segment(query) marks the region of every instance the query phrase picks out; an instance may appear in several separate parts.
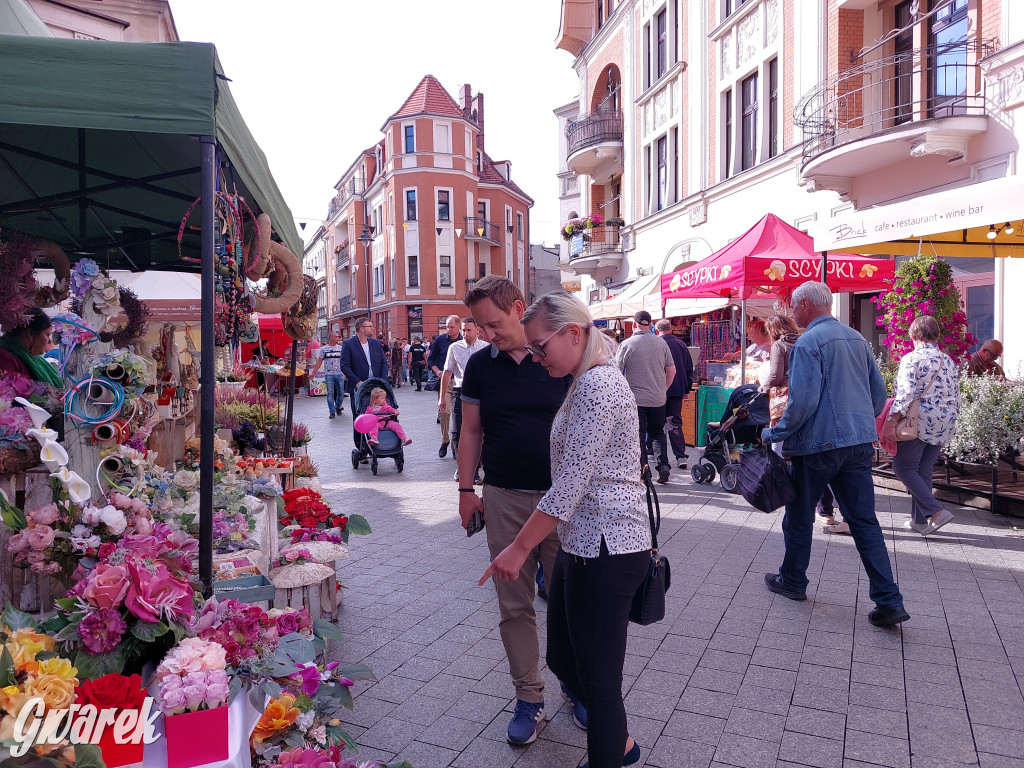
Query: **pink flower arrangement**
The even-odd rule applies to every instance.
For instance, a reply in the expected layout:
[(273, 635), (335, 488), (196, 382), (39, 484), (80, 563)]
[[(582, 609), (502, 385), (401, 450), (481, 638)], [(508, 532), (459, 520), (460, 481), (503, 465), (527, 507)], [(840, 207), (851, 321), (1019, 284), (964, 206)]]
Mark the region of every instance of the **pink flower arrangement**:
[(278, 630), (273, 620), (260, 607), (233, 600), (218, 601), (212, 598), (205, 604), (190, 627), (198, 637), (218, 643), (224, 647), (228, 664), (236, 667), (263, 654), (273, 652), (279, 641)]
[(320, 529), (299, 528), (291, 532), (291, 539), (292, 543), (323, 541), (338, 544), (344, 544), (343, 540), (340, 535), (329, 533)]
[(282, 637), (294, 633), (300, 633), (308, 636), (312, 636), (312, 620), (307, 609), (304, 607), (297, 610), (287, 609), (276, 609), (269, 614), (275, 624), (278, 635)]
[(211, 709), (226, 705), (229, 694), (229, 679), (226, 669), (226, 650), (218, 643), (197, 638), (186, 638), (171, 650), (157, 668), (156, 674), (159, 681), (159, 694), (161, 710), (169, 716), (187, 711), (197, 711), (201, 709)]
[(286, 565), (300, 565), (310, 563), (318, 563), (307, 549), (301, 548), (294, 548), (282, 553), (281, 557), (275, 560), (272, 565), (272, 568), (279, 568)]
[(143, 621), (156, 622), (166, 619), (180, 621), (191, 618), (193, 610), (193, 590), (188, 582), (174, 577), (163, 563), (147, 567), (129, 561), (127, 565), (130, 579), (125, 602), (126, 607), (137, 617)]
[(95, 655), (104, 653), (114, 650), (120, 642), (123, 635), (128, 629), (127, 623), (117, 610), (110, 608), (96, 610), (85, 615), (77, 626), (77, 633), (87, 652)]

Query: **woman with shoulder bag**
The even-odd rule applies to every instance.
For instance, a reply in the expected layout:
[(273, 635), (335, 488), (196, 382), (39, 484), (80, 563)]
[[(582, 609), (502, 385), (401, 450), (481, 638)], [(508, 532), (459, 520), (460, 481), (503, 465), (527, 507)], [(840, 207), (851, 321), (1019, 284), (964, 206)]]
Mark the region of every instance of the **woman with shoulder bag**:
[(576, 711), (585, 707), (589, 768), (617, 768), (640, 761), (640, 748), (629, 734), (621, 691), (630, 607), (638, 590), (646, 578), (651, 561), (652, 538), (641, 473), (638, 415), (634, 397), (621, 372), (612, 365), (614, 346), (592, 322), (587, 307), (567, 293), (551, 293), (539, 299), (523, 315), (528, 349), (554, 378), (573, 373), (574, 381), (551, 427), (552, 485), (512, 544), (495, 558), (481, 579), (517, 579), (527, 555), (556, 525), (560, 542), (553, 573), (548, 575), (548, 636), (547, 661), (573, 705), (574, 719), (582, 726)]
[[(959, 374), (955, 362), (939, 349), (937, 343), (940, 331), (938, 323), (931, 315), (921, 315), (914, 320), (908, 332), (915, 348), (901, 359), (896, 380), (896, 392), (885, 427), (885, 437), (897, 440), (897, 451), (893, 461), (893, 471), (906, 486), (912, 497), (912, 518), (903, 524), (927, 537), (955, 518), (932, 494), (934, 465), (942, 448), (952, 437), (960, 406)], [(901, 418), (914, 415), (916, 409), (916, 437), (897, 437), (897, 426)]]

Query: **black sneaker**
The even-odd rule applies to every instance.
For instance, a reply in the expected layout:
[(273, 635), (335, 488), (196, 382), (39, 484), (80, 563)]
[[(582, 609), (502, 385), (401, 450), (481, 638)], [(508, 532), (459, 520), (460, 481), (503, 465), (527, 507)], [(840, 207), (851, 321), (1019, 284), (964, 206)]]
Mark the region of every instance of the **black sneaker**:
[(667, 464), (663, 464), (658, 467), (658, 478), (657, 482), (661, 484), (667, 483), (669, 479), (670, 475), (670, 466)]
[(447, 454), (449, 445), (448, 441), (441, 444), (441, 445), (438, 451), (438, 458), (444, 458)]
[(329, 415), (329, 419), (335, 419), (336, 417), (335, 413), (333, 412), (332, 411)]
[(783, 581), (781, 576), (777, 574), (768, 573), (764, 575), (765, 583), (769, 590), (792, 600), (802, 601), (807, 599), (806, 592), (793, 589), (786, 586)]
[(878, 606), (871, 611), (868, 617), (871, 624), (880, 627), (887, 627), (896, 625), (909, 619), (910, 615), (905, 610), (903, 606), (893, 607), (884, 607)]

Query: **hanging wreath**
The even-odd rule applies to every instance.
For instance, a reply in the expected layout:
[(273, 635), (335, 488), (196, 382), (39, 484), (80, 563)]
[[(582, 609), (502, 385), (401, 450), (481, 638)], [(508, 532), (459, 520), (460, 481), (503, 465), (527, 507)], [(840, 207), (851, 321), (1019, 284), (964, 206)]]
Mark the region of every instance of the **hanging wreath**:
[(139, 299), (136, 294), (131, 288), (124, 286), (119, 286), (119, 298), (121, 308), (127, 318), (127, 323), (110, 331), (101, 331), (100, 337), (103, 342), (112, 342), (115, 348), (125, 348), (137, 343), (145, 334), (151, 313), (146, 303)]
[(275, 242), (270, 242), (270, 259), (273, 265), (273, 270), (268, 281), (267, 295), (253, 294), (253, 307), (256, 312), (263, 314), (278, 314), (288, 312), (300, 298), (304, 287), (301, 269), (298, 259), (282, 244)]
[(36, 253), (41, 255), (54, 268), (55, 278), (52, 286), (37, 286), (33, 296), (33, 300), (36, 306), (42, 308), (54, 306), (67, 299), (69, 295), (71, 270), (69, 260), (64, 252), (57, 243), (49, 240), (36, 240), (34, 249)]
[(265, 275), (269, 263), (269, 259), (272, 223), (270, 217), (262, 212), (256, 219), (254, 229), (244, 245), (244, 267), (246, 276), (253, 280), (257, 280)]

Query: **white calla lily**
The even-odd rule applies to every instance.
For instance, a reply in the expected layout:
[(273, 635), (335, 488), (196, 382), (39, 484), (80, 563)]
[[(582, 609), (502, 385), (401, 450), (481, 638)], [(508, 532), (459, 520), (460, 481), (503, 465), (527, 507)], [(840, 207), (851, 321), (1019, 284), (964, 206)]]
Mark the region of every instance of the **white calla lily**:
[(33, 422), (35, 429), (40, 429), (50, 417), (50, 413), (41, 407), (21, 397), (17, 397), (13, 400), (25, 408)]
[(68, 472), (69, 477), (67, 481), (64, 481), (64, 487), (72, 501), (77, 504), (83, 504), (88, 503), (91, 499), (91, 488), (88, 483), (75, 472)]
[(57, 432), (51, 429), (45, 428), (34, 428), (25, 431), (26, 436), (35, 438), (41, 447), (47, 442), (56, 440), (58, 436)]
[(59, 480), (62, 484), (66, 484), (69, 480), (72, 473), (66, 467), (62, 467), (55, 471), (51, 472), (50, 476), (55, 478)]
[(58, 443), (53, 440), (49, 440), (42, 445), (40, 455), (40, 459), (52, 473), (56, 471), (67, 464), (69, 458), (65, 449)]

